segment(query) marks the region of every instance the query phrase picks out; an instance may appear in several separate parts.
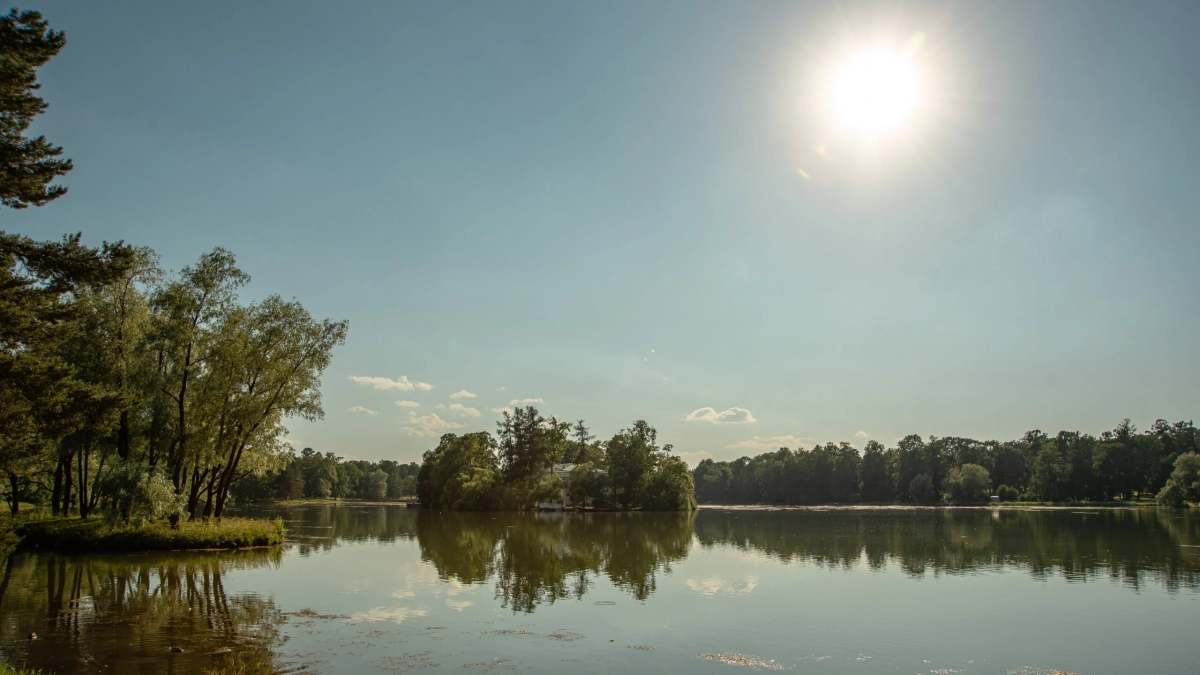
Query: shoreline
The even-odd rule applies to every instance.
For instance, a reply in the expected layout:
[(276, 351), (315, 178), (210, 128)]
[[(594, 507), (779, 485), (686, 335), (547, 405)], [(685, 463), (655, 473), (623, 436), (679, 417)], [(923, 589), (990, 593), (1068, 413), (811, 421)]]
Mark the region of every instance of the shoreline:
[(181, 521), (177, 529), (162, 521), (141, 525), (119, 525), (111, 527), (99, 518), (62, 518), (38, 519), (10, 524), (12, 536), (18, 538), (10, 551), (33, 550), (72, 554), (153, 552), (158, 551), (222, 551), (277, 547), (284, 544), (286, 532), (281, 519), (231, 517), (216, 521)]

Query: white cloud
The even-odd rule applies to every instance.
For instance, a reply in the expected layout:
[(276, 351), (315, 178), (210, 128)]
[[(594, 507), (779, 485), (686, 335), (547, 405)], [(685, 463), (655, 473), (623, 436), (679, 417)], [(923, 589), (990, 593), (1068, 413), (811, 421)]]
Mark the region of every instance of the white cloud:
[(491, 411), (497, 414), (501, 414), (507, 413), (511, 415), (515, 412), (511, 407), (505, 406), (498, 408), (491, 408)]
[(499, 386), (496, 391), (505, 391), (507, 387), (503, 386)]
[(446, 405), (440, 402), (435, 405), (435, 409), (446, 409)]
[(854, 434), (854, 437), (862, 439), (866, 439), (869, 438), (869, 434), (867, 432), (860, 430)]
[(420, 403), (415, 401), (407, 400), (397, 400), (393, 403), (398, 407), (407, 408), (411, 408), (420, 407)]
[(347, 623), (354, 624), (363, 622), (374, 623), (385, 621), (390, 621), (398, 624), (410, 617), (424, 617), (427, 612), (423, 609), (411, 609), (402, 607), (390, 608), (377, 607), (367, 611), (355, 613), (346, 619)]
[(753, 423), (757, 421), (749, 410), (737, 407), (733, 407), (718, 413), (714, 408), (704, 407), (691, 412), (686, 416), (685, 421), (692, 422), (700, 421), (717, 424), (726, 423), (730, 424)]
[(750, 440), (742, 441), (726, 446), (727, 449), (742, 450), (754, 450), (773, 451), (783, 447), (795, 449), (806, 447), (811, 439), (799, 438), (793, 435), (771, 437), (761, 437), (755, 436)]
[(372, 416), (378, 415), (376, 411), (368, 409), (362, 406), (357, 405), (350, 408), (348, 408), (346, 412), (355, 413), (365, 413)]
[(695, 468), (702, 461), (705, 459), (713, 459), (713, 455), (709, 452), (705, 451), (695, 451), (693, 452), (680, 452), (676, 454), (690, 467)]
[(458, 403), (454, 403), (449, 406), (450, 410), (459, 412), (468, 417), (479, 417), (480, 413), (478, 409), (464, 406)]
[(509, 402), (508, 406), (516, 406), (527, 405), (536, 403), (541, 404), (545, 403), (542, 397), (536, 398), (514, 399)]
[(470, 399), (476, 398), (477, 395), (468, 391), (464, 389), (449, 395), (449, 399), (471, 398)]
[(423, 416), (418, 416), (410, 411), (410, 418), (407, 423), (402, 429), (412, 436), (434, 438), (438, 437), (447, 432), (462, 428), (466, 425), (456, 422), (443, 420), (435, 413)]
[(410, 382), (406, 376), (401, 376), (397, 381), (386, 377), (360, 376), (349, 376), (351, 380), (358, 383), (373, 386), (376, 390), (393, 391), (411, 391), (415, 390), (426, 391), (430, 390), (434, 387), (428, 383), (420, 382)]

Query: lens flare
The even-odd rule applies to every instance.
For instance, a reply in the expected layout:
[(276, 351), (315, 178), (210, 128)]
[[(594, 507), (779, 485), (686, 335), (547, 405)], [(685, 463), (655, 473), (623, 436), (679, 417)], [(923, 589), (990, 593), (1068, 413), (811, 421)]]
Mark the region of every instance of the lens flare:
[(798, 168), (797, 171), (799, 175), (803, 178), (807, 180), (811, 178), (810, 174), (802, 168)]

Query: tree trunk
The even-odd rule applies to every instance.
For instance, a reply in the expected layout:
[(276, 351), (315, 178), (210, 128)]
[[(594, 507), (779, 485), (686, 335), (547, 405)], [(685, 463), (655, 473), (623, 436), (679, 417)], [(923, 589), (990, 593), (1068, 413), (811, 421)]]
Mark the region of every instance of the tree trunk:
[(190, 520), (194, 519), (196, 510), (198, 504), (200, 491), (205, 479), (210, 471), (206, 469), (203, 473), (199, 472), (198, 467), (194, 467), (192, 474), (192, 481), (187, 504), (187, 513)]
[(63, 462), (60, 456), (56, 467), (54, 483), (51, 502), (52, 510), (52, 514), (56, 517), (60, 515), (60, 507), (63, 483)]
[(214, 470), (208, 481), (205, 507), (203, 517), (206, 519), (212, 516), (214, 511), (214, 498), (217, 487), (218, 470)]
[(60, 512), (63, 517), (68, 517), (72, 501), (73, 479), (73, 473), (71, 464), (73, 453), (68, 450), (64, 458), (61, 460), (64, 471), (64, 481), (62, 499), (62, 506)]
[(120, 422), (118, 431), (117, 448), (118, 455), (122, 461), (126, 461), (129, 459), (130, 449), (130, 435), (129, 410), (122, 410), (120, 417)]
[(79, 452), (77, 456), (79, 483), (78, 491), (79, 515), (81, 519), (87, 517), (87, 483), (86, 464), (87, 446), (85, 445)]
[(243, 443), (242, 445), (232, 452), (228, 463), (218, 485), (214, 515), (219, 519), (222, 515), (224, 506), (227, 498), (228, 492), (232, 484), (234, 476), (245, 446)]
[(177, 401), (178, 421), (177, 443), (175, 449), (176, 453), (172, 463), (172, 478), (177, 494), (183, 494), (184, 464), (186, 453), (187, 430), (186, 425), (186, 392), (190, 374), (191, 357), (193, 345), (189, 343), (186, 354), (180, 391)]
[(11, 495), (10, 504), (10, 511), (13, 516), (19, 515), (19, 506), (18, 477), (15, 472), (8, 472), (8, 476), (10, 484)]

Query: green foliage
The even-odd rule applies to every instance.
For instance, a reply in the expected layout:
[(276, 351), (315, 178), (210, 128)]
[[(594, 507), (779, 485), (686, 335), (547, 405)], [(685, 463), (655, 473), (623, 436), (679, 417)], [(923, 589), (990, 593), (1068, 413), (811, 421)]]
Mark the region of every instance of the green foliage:
[(915, 476), (910, 482), (908, 486), (908, 493), (910, 497), (915, 503), (924, 505), (931, 504), (937, 499), (937, 493), (934, 491), (932, 479), (926, 474), (922, 473)]
[(962, 466), (951, 469), (944, 485), (944, 490), (949, 493), (950, 498), (961, 504), (968, 504), (986, 501), (991, 487), (991, 480), (987, 470), (976, 464), (963, 464)]
[[(978, 441), (967, 438), (905, 436), (891, 449), (871, 440), (860, 454), (847, 443), (816, 445), (811, 450), (787, 448), (730, 461), (703, 460), (693, 471), (698, 502), (714, 504), (822, 504), (859, 500), (869, 502), (912, 501), (909, 485), (920, 473), (928, 476), (935, 489), (940, 486), (953, 493), (952, 472), (972, 464), (985, 471), (991, 483), (982, 492), (1007, 486), (1025, 501), (1072, 501), (1109, 502), (1156, 494), (1164, 487), (1178, 456), (1197, 450), (1197, 428), (1190, 422), (1169, 423), (1159, 419), (1149, 431), (1140, 433), (1126, 419), (1111, 432), (1094, 435), (1063, 431), (1052, 437), (1036, 429), (1011, 442)], [(977, 492), (971, 501), (981, 498)]]
[(876, 441), (868, 441), (864, 451), (860, 469), (860, 492), (862, 500), (866, 502), (886, 502), (893, 500), (893, 486), (888, 464), (888, 460), (884, 446)]
[(105, 496), (104, 517), (111, 523), (139, 525), (183, 514), (186, 503), (184, 496), (176, 493), (172, 484), (162, 472), (131, 462), (119, 461), (97, 484), (98, 491)]
[[(500, 423), (498, 440), (485, 432), (461, 435), (445, 434), (435, 449), (425, 453), (417, 482), (417, 496), (424, 507), (466, 510), (519, 510), (533, 507), (540, 503), (563, 503), (568, 496), (572, 504), (606, 507), (614, 503), (625, 508), (653, 510), (691, 510), (696, 508), (692, 477), (683, 461), (671, 455), (671, 446), (658, 447), (655, 428), (640, 420), (604, 444), (602, 456), (581, 422), (575, 426), (575, 442), (568, 440), (569, 426), (542, 417), (530, 406), (508, 416)], [(568, 456), (560, 452), (569, 452), (571, 457), (590, 460), (579, 464), (563, 464), (553, 461)]]
[(225, 518), (217, 520), (181, 522), (176, 529), (162, 521), (141, 525), (111, 526), (97, 519), (56, 519), (30, 522), (18, 528), (17, 532), (23, 539), (22, 545), (68, 553), (85, 552), (123, 552), (159, 550), (238, 548), (277, 545), (283, 542), (285, 531), (281, 520), (271, 521), (241, 518)]
[(1019, 499), (1020, 495), (1019, 491), (1015, 488), (1005, 485), (1000, 485), (997, 489), (996, 493), (1002, 502), (1007, 502), (1016, 501)]
[(384, 470), (377, 469), (367, 477), (366, 495), (368, 499), (377, 500), (381, 500), (386, 499), (388, 492), (388, 475)]
[(567, 487), (572, 503), (588, 506), (599, 507), (607, 507), (611, 506), (609, 481), (607, 473), (597, 467), (591, 461), (576, 465), (575, 469), (571, 474)]
[(693, 478), (685, 463), (679, 457), (669, 456), (660, 460), (656, 470), (650, 477), (645, 488), (642, 505), (645, 510), (664, 511), (691, 511), (697, 508), (694, 490)]
[(425, 453), (418, 480), (418, 496), (423, 505), (434, 508), (469, 509), (482, 509), (491, 507), (499, 497), (495, 493), (499, 471), (498, 461), (495, 452), (495, 442), (487, 431), (463, 435), (445, 434), (435, 449)]
[(495, 444), (498, 452), (499, 466), (506, 484), (513, 485), (539, 479), (543, 472), (562, 459), (570, 447), (568, 436), (571, 426), (554, 418), (544, 419), (533, 406), (517, 407), (512, 413), (505, 411), (502, 420), (497, 423), (497, 435)]
[(65, 194), (66, 187), (49, 184), (72, 169), (71, 159), (60, 159), (63, 149), (50, 143), (43, 136), (29, 138), (24, 135), (36, 117), (49, 107), (36, 93), (40, 87), (36, 78), (36, 70), (58, 54), (66, 42), (63, 32), (50, 30), (39, 12), (14, 10), (0, 18), (0, 114), (0, 204), (18, 209), (32, 205), (41, 206)]
[(1158, 505), (1177, 508), (1183, 507), (1188, 502), (1200, 502), (1200, 454), (1193, 451), (1179, 455), (1174, 464), (1174, 469), (1163, 488), (1157, 495)]
[(645, 490), (662, 450), (658, 447), (656, 430), (640, 419), (630, 428), (617, 433), (606, 445), (606, 461), (612, 486), (614, 502), (620, 506), (631, 507), (643, 503)]

